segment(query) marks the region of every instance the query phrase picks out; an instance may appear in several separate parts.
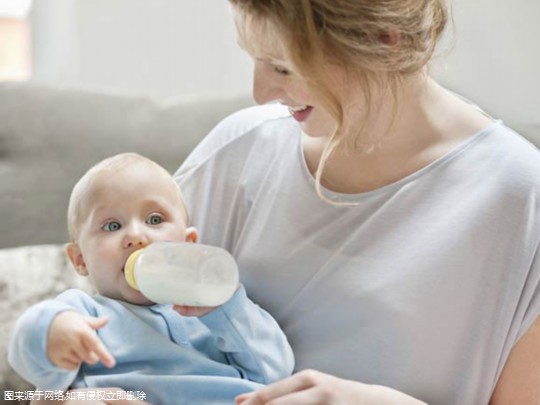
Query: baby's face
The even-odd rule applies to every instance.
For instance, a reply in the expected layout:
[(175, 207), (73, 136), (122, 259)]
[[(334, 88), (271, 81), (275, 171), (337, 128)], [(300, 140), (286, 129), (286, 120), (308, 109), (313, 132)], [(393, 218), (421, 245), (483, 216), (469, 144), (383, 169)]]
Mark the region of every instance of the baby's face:
[(80, 224), (77, 240), (82, 266), (74, 263), (80, 274), (89, 276), (94, 286), (101, 295), (137, 304), (147, 305), (151, 303), (140, 293), (129, 286), (124, 277), (124, 268), (126, 260), (132, 252), (156, 241), (185, 241), (190, 238), (191, 229), (187, 229), (182, 199), (170, 177), (153, 167), (143, 164), (135, 164), (112, 173), (99, 173), (86, 194), (84, 221)]

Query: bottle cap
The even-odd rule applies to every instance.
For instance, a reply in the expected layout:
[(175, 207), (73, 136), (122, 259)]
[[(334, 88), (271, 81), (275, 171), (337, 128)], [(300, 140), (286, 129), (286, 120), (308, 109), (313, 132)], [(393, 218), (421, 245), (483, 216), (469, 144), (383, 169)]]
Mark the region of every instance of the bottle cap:
[(131, 253), (126, 261), (124, 269), (124, 273), (126, 280), (131, 287), (139, 292), (139, 289), (136, 281), (134, 272), (135, 270), (135, 265), (138, 258), (144, 249), (142, 248)]

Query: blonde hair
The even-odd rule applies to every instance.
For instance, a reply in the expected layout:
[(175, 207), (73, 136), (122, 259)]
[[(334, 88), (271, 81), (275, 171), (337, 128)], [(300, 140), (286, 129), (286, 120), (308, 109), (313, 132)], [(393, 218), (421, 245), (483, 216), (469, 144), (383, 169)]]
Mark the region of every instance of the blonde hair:
[[(341, 144), (368, 153), (374, 149), (375, 142), (367, 136), (366, 118), (378, 113), (381, 104), (374, 101), (374, 91), (379, 90), (392, 96), (394, 101), (393, 112), (397, 112), (397, 91), (403, 79), (407, 76), (421, 71), (431, 58), (448, 20), (448, 14), (443, 0), (266, 0), (229, 0), (245, 15), (247, 24), (267, 24), (272, 31), (278, 33), (287, 57), (293, 65), (294, 69), (306, 82), (311, 91), (319, 96), (325, 108), (335, 120), (335, 129), (321, 157), (316, 174), (316, 185), (319, 196), (328, 201), (321, 192), (321, 177), (326, 162)], [(362, 86), (365, 105), (363, 124), (353, 136), (343, 130), (344, 110), (334, 89), (328, 84), (325, 69), (328, 65), (338, 66), (344, 69), (349, 78), (357, 80)]]
[(183, 202), (182, 207), (186, 221), (186, 226), (189, 222), (189, 218), (184, 198), (179, 187), (167, 170), (155, 162), (137, 153), (121, 153), (105, 159), (99, 162), (88, 170), (79, 180), (75, 185), (70, 196), (67, 214), (68, 229), (71, 242), (76, 242), (75, 238), (79, 231), (79, 227), (86, 213), (85, 202), (92, 185), (99, 175), (106, 173), (113, 173), (130, 165), (137, 164), (144, 164), (154, 168), (162, 172), (171, 179), (171, 181), (175, 186), (181, 201)]

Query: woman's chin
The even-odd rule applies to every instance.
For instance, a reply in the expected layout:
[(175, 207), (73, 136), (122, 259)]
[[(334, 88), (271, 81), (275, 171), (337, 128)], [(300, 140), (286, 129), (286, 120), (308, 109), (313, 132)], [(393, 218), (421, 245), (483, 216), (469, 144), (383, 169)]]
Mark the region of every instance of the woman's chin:
[(325, 128), (325, 126), (315, 125), (312, 123), (305, 122), (300, 124), (303, 133), (307, 136), (311, 138), (327, 138), (332, 135), (333, 131), (329, 128)]
[(314, 130), (309, 128), (303, 128), (302, 126), (302, 133), (306, 136), (310, 138), (317, 139), (329, 138), (332, 133), (321, 133), (321, 131)]

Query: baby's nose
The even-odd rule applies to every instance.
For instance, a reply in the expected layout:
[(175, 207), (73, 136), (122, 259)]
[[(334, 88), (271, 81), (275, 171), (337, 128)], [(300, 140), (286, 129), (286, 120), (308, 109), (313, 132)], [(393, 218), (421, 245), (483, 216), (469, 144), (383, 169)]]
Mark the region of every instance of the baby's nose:
[(124, 248), (140, 247), (144, 247), (149, 244), (149, 240), (146, 234), (139, 229), (130, 229), (126, 234), (123, 241)]

